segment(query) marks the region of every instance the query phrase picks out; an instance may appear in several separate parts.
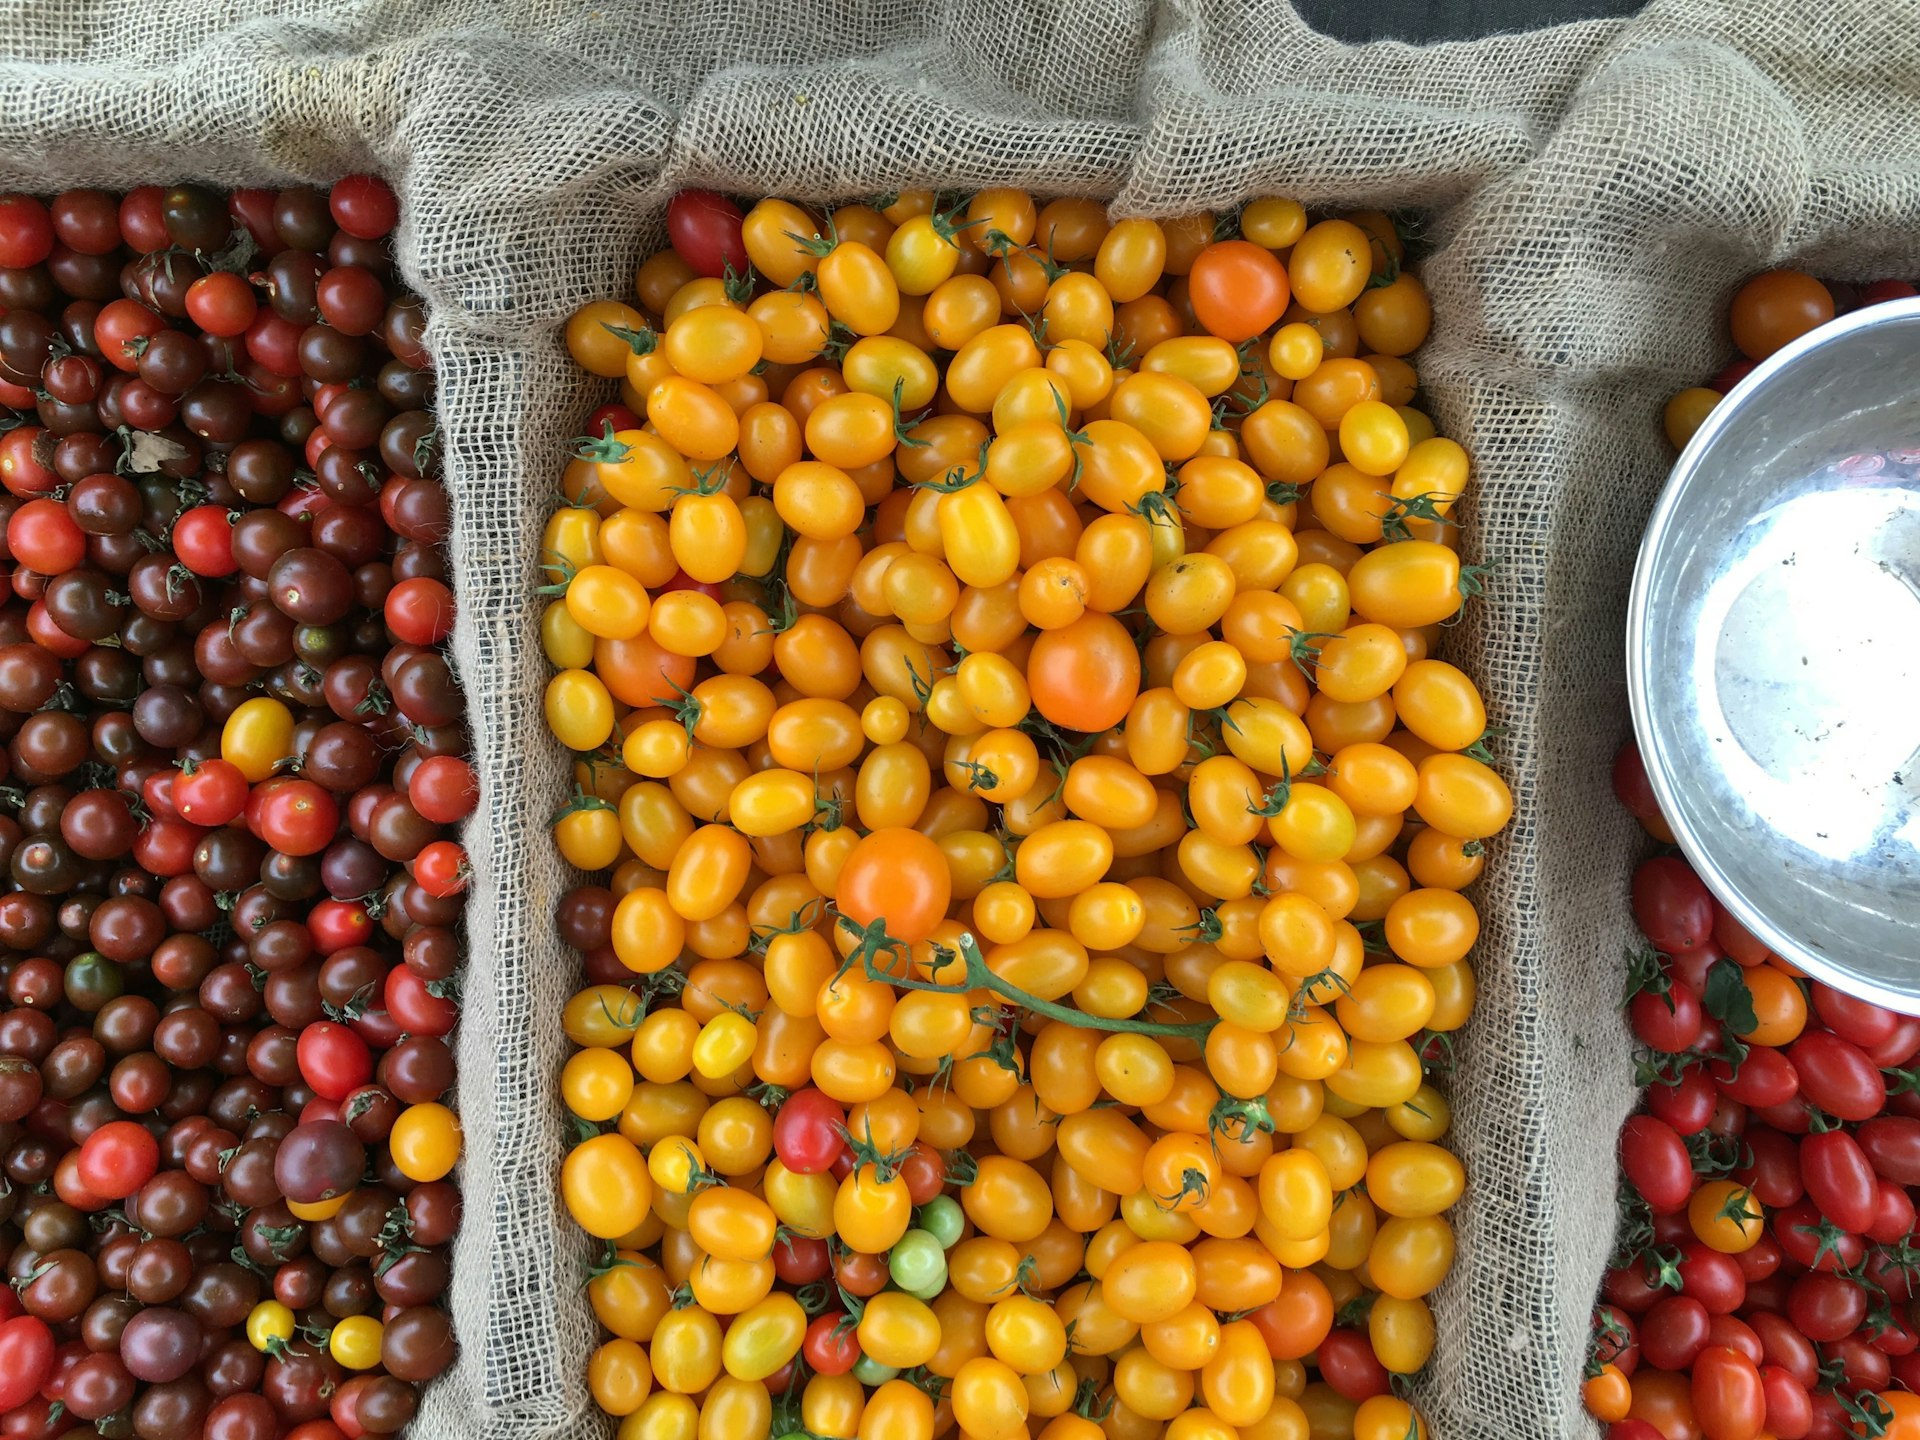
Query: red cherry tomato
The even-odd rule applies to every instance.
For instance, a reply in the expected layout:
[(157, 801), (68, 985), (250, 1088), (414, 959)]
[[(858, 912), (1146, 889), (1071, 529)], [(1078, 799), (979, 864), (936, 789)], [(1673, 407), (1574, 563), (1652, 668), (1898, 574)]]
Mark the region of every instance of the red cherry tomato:
[(1746, 1280), (1733, 1256), (1716, 1251), (1696, 1239), (1682, 1244), (1682, 1258), (1678, 1267), (1682, 1282), (1682, 1293), (1699, 1299), (1711, 1315), (1731, 1314), (1739, 1310), (1746, 1297)]
[(388, 592), (384, 605), (384, 619), (395, 637), (404, 643), (420, 645), (435, 645), (446, 639), (452, 630), (455, 616), (454, 598), (451, 590), (441, 581), (429, 577), (417, 576), (399, 582)]
[(0, 1324), (0, 1413), (26, 1404), (39, 1390), (54, 1366), (56, 1346), (48, 1325), (37, 1317), (22, 1315)]
[(1736, 1170), (1734, 1177), (1749, 1188), (1757, 1199), (1771, 1211), (1794, 1205), (1805, 1194), (1805, 1186), (1798, 1169), (1798, 1147), (1792, 1138), (1763, 1125), (1750, 1126), (1743, 1139), (1749, 1153), (1748, 1163)]
[(52, 253), (55, 237), (52, 220), (43, 202), (30, 195), (10, 192), (0, 196), (0, 267), (21, 269), (39, 265)]
[(1635, 740), (1629, 738), (1616, 753), (1612, 769), (1612, 785), (1616, 797), (1627, 811), (1639, 821), (1664, 821)]
[(318, 902), (309, 913), (307, 923), (316, 951), (324, 957), (347, 947), (370, 943), (376, 927), (363, 901), (328, 898)]
[(1694, 1135), (1706, 1129), (1712, 1118), (1718, 1094), (1703, 1064), (1693, 1064), (1685, 1067), (1672, 1085), (1657, 1082), (1648, 1087), (1645, 1098), (1648, 1113), (1669, 1125), (1682, 1137)]
[(784, 1283), (795, 1286), (802, 1286), (824, 1278), (831, 1270), (831, 1254), (825, 1239), (786, 1233), (776, 1238), (772, 1257), (777, 1277)]
[(1767, 1047), (1758, 1047), (1750, 1050), (1737, 1069), (1722, 1059), (1710, 1062), (1709, 1072), (1720, 1092), (1728, 1098), (1755, 1109), (1784, 1105), (1795, 1098), (1800, 1088), (1800, 1077), (1783, 1052)]
[(1818, 1271), (1801, 1275), (1793, 1284), (1788, 1297), (1788, 1317), (1804, 1336), (1818, 1343), (1836, 1341), (1854, 1331), (1866, 1317), (1869, 1301), (1864, 1286), (1845, 1276)]
[(1696, 1418), (1707, 1440), (1755, 1440), (1765, 1423), (1766, 1401), (1758, 1369), (1747, 1356), (1727, 1346), (1709, 1346), (1694, 1360), (1692, 1370), (1692, 1397)]
[(1640, 1350), (1646, 1361), (1658, 1369), (1675, 1371), (1686, 1370), (1709, 1341), (1712, 1319), (1704, 1305), (1694, 1297), (1669, 1293), (1647, 1311), (1640, 1324)]
[(209, 504), (192, 507), (181, 514), (174, 523), (171, 535), (173, 545), (182, 563), (196, 574), (211, 577), (222, 577), (232, 574), (237, 568), (232, 551), (232, 523), (224, 507)]
[(1346, 1328), (1334, 1328), (1315, 1352), (1322, 1379), (1337, 1392), (1348, 1400), (1359, 1403), (1374, 1396), (1389, 1393), (1390, 1376), (1375, 1355), (1365, 1332)]
[(79, 566), (87, 555), (87, 536), (72, 519), (65, 504), (53, 499), (41, 498), (28, 501), (13, 512), (6, 523), (6, 543), (15, 559), (42, 574), (56, 575)]
[(846, 1150), (844, 1131), (847, 1115), (841, 1105), (817, 1089), (810, 1087), (793, 1092), (782, 1105), (774, 1120), (773, 1139), (775, 1153), (786, 1168), (797, 1174), (825, 1173)]
[(302, 1030), (296, 1045), (296, 1059), (303, 1079), (324, 1100), (338, 1101), (369, 1081), (373, 1072), (372, 1060), (366, 1043), (346, 1025), (323, 1021), (308, 1025)]
[(256, 816), (250, 816), (251, 828), (274, 849), (290, 856), (317, 855), (333, 841), (341, 820), (338, 802), (328, 790), (309, 780), (288, 778), (260, 787), (256, 794), (260, 795)]
[(1854, 1134), (1858, 1144), (1878, 1174), (1901, 1185), (1920, 1185), (1920, 1119), (1902, 1115), (1882, 1115), (1863, 1122)]
[(195, 825), (214, 827), (225, 825), (243, 813), (249, 796), (249, 785), (244, 773), (234, 764), (218, 757), (194, 762), (184, 762), (171, 787), (172, 805), (181, 818)]
[(336, 224), (349, 234), (364, 240), (378, 239), (391, 232), (398, 220), (398, 201), (393, 191), (384, 179), (373, 175), (358, 174), (345, 177), (333, 185), (328, 196), (329, 209)]
[(1865, 1121), (1879, 1112), (1885, 1099), (1885, 1086), (1877, 1067), (1859, 1048), (1830, 1031), (1816, 1030), (1804, 1033), (1788, 1048), (1787, 1055), (1799, 1077), (1801, 1091), (1812, 1104), (1844, 1121)]
[(1807, 1134), (1799, 1143), (1799, 1166), (1808, 1194), (1823, 1215), (1844, 1230), (1864, 1233), (1873, 1223), (1878, 1210), (1877, 1177), (1867, 1155), (1851, 1134), (1838, 1130)]
[(411, 862), (415, 883), (437, 898), (446, 898), (462, 892), (467, 888), (469, 877), (466, 852), (457, 841), (440, 840), (427, 844)]
[(388, 971), (384, 984), (383, 996), (387, 1010), (404, 1033), (415, 1035), (438, 1036), (448, 1034), (457, 1022), (460, 1010), (454, 1001), (429, 990), (429, 983), (403, 964)]
[(408, 799), (424, 818), (438, 824), (454, 824), (468, 817), (477, 805), (477, 784), (472, 766), (463, 758), (452, 756), (432, 756), (415, 768), (408, 780)]
[(153, 1135), (141, 1125), (131, 1121), (110, 1121), (91, 1133), (81, 1145), (77, 1162), (77, 1177), (90, 1192), (110, 1201), (123, 1199), (138, 1190), (159, 1168), (159, 1146)]
[(691, 189), (678, 192), (668, 203), (666, 222), (671, 247), (699, 276), (720, 277), (730, 272), (744, 276), (750, 266), (742, 235), (743, 212), (732, 201), (714, 191)]
[(1698, 992), (1683, 981), (1674, 979), (1665, 993), (1647, 990), (1634, 995), (1628, 1005), (1628, 1021), (1635, 1035), (1651, 1049), (1670, 1054), (1686, 1052), (1702, 1042), (1704, 1019)]
[(806, 1330), (802, 1345), (802, 1356), (816, 1374), (834, 1376), (848, 1373), (861, 1357), (852, 1317), (843, 1311), (830, 1310), (813, 1319)]
[(1691, 1158), (1683, 1140), (1671, 1125), (1649, 1114), (1631, 1116), (1621, 1131), (1621, 1164), (1626, 1175), (1656, 1214), (1670, 1214), (1684, 1209), (1694, 1187)]
[(1659, 856), (1640, 863), (1632, 879), (1632, 909), (1636, 923), (1656, 949), (1669, 954), (1696, 948), (1712, 936), (1716, 906), (1709, 891), (1685, 860), (1672, 856)]

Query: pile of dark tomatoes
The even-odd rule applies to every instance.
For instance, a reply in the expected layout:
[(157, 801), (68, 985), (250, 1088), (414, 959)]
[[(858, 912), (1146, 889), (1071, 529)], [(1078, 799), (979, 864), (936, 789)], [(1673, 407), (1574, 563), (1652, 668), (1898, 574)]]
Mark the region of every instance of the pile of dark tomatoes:
[(74, 1434), (165, 1440), (338, 1440), (399, 1432), (456, 1349), (443, 1301), (460, 1203), (451, 1179), (461, 1140), (451, 1100), (465, 856), (454, 835), (476, 802), (459, 685), (443, 648), (454, 617), (423, 311), (398, 283), (388, 241), (397, 202), (382, 180), (356, 175), (325, 191), (176, 188), (0, 196), (0, 517), (12, 584), (0, 610), (0, 1249), (0, 1436), (31, 1440)]

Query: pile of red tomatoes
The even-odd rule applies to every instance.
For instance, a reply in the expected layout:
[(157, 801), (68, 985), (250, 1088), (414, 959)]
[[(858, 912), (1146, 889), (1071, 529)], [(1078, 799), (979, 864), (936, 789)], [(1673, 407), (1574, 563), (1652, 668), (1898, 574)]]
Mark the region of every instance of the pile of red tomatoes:
[[(1650, 946), (1635, 958), (1627, 1011), (1647, 1089), (1622, 1134), (1621, 1232), (1595, 1317), (1595, 1346), (1584, 1398), (1614, 1440), (1835, 1440), (1853, 1435), (1908, 1440), (1920, 1435), (1920, 1263), (1914, 1187), (1920, 1186), (1920, 1099), (1915, 1080), (1920, 1021), (1838, 993), (1774, 955), (1717, 903), (1683, 858), (1661, 853), (1638, 866), (1631, 886), (1634, 917)], [(1615, 791), (1651, 833), (1670, 840), (1632, 746), (1615, 763)]]

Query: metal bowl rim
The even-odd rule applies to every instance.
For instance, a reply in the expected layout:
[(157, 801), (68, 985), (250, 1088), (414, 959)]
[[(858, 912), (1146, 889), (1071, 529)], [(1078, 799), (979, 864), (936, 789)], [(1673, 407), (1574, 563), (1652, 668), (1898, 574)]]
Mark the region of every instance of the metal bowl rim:
[(1679, 847), (1721, 904), (1772, 950), (1836, 989), (1904, 1013), (1920, 1013), (1920, 981), (1910, 990), (1898, 989), (1860, 975), (1807, 947), (1762, 915), (1728, 879), (1695, 828), (1686, 821), (1678, 801), (1679, 791), (1647, 696), (1651, 686), (1648, 635), (1653, 623), (1652, 574), (1667, 548), (1673, 516), (1720, 435), (1739, 420), (1744, 403), (1779, 374), (1815, 352), (1850, 339), (1857, 332), (1920, 321), (1920, 297), (1909, 297), (1860, 308), (1799, 337), (1761, 362), (1712, 409), (1678, 457), (1655, 504), (1642, 537), (1629, 594), (1626, 630), (1626, 669), (1631, 717), (1649, 784)]

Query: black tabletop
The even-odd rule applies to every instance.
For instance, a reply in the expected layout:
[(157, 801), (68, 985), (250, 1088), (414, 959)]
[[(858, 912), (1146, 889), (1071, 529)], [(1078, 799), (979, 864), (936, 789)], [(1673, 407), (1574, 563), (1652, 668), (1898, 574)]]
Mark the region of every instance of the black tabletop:
[(1490, 34), (1526, 31), (1577, 20), (1630, 14), (1642, 7), (1643, 0), (1365, 0), (1293, 0), (1301, 17), (1320, 32), (1351, 44), (1388, 38), (1416, 43), (1467, 40)]

